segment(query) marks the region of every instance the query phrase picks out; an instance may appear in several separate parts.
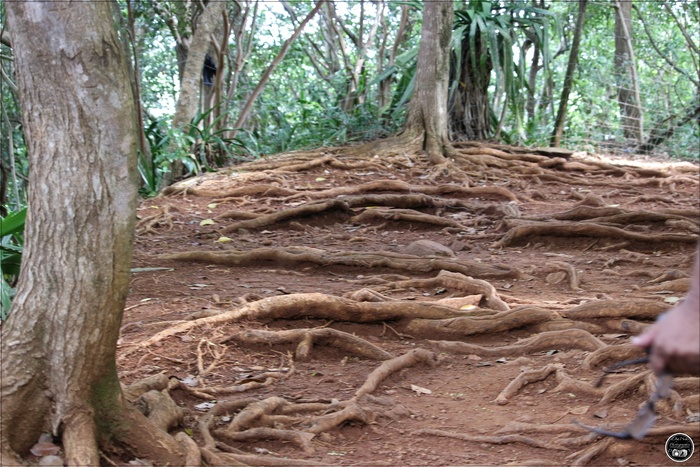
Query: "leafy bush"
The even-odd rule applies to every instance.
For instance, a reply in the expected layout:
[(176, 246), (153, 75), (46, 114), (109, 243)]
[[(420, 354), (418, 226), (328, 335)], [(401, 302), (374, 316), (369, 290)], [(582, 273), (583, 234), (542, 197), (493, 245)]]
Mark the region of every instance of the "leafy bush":
[(19, 273), (23, 248), (23, 236), (26, 214), (26, 208), (19, 211), (9, 213), (5, 216), (0, 218), (0, 321), (4, 321), (8, 314), (15, 291), (15, 287)]
[(257, 155), (257, 146), (254, 138), (231, 137), (226, 135), (237, 132), (245, 132), (245, 130), (230, 128), (216, 129), (224, 115), (219, 116), (210, 123), (206, 120), (214, 109), (204, 113), (199, 112), (188, 125), (185, 130), (174, 129), (169, 126), (169, 118), (154, 119), (144, 131), (150, 146), (150, 158), (139, 152), (138, 168), (142, 181), (142, 194), (146, 196), (154, 196), (161, 187), (163, 177), (177, 160), (186, 168), (186, 175), (193, 175), (212, 170), (249, 158), (253, 155)]

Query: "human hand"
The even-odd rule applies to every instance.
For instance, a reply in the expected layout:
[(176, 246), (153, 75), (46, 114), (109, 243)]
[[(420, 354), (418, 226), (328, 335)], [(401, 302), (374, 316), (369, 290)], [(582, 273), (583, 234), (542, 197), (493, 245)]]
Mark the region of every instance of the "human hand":
[(700, 375), (700, 313), (694, 306), (693, 300), (686, 300), (663, 315), (663, 319), (659, 320), (642, 334), (632, 339), (631, 344), (650, 349), (650, 365), (657, 375), (666, 372), (676, 375), (683, 374)]

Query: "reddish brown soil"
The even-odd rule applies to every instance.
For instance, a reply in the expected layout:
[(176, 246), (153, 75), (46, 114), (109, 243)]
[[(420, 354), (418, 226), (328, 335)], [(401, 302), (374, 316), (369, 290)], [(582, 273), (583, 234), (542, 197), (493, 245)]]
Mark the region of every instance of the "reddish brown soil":
[[(234, 309), (245, 302), (283, 295), (314, 292), (338, 296), (372, 286), (371, 278), (434, 278), (439, 271), (424, 273), (378, 267), (261, 262), (251, 266), (231, 266), (161, 259), (158, 255), (188, 251), (252, 250), (256, 248), (311, 247), (333, 252), (402, 252), (411, 241), (429, 239), (454, 249), (457, 259), (516, 269), (520, 278), (487, 279), (511, 308), (532, 305), (559, 312), (594, 300), (649, 300), (659, 303), (684, 293), (642, 290), (666, 271), (687, 275), (695, 245), (692, 241), (647, 242), (585, 236), (529, 236), (503, 248), (494, 245), (513, 226), (504, 223), (504, 214), (487, 207), (509, 204), (509, 200), (493, 195), (433, 195), (442, 199), (458, 199), (472, 204), (463, 209), (429, 208), (416, 210), (465, 223), (463, 230), (399, 220), (354, 221), (366, 207), (354, 207), (352, 213), (336, 211), (279, 222), (260, 229), (242, 229), (225, 235), (231, 242), (217, 242), (221, 230), (235, 221), (216, 217), (233, 209), (267, 214), (300, 205), (307, 198), (260, 194), (222, 198), (193, 195), (189, 192), (143, 200), (137, 214), (142, 221), (137, 236), (133, 268), (168, 268), (134, 271), (119, 346), (118, 366), (125, 384), (159, 373), (179, 378), (197, 377), (197, 354), (201, 348), (204, 368), (214, 361), (214, 353), (226, 351), (210, 372), (200, 378), (200, 387), (226, 387), (254, 380), (261, 373), (291, 366), (285, 354), (295, 346), (244, 346), (224, 339), (242, 330), (329, 327), (354, 334), (397, 356), (419, 347), (438, 354), (438, 366), (414, 365), (386, 378), (372, 394), (393, 411), (393, 418), (379, 417), (371, 425), (352, 421), (315, 438), (307, 452), (288, 442), (264, 440), (229, 444), (248, 453), (284, 457), (333, 465), (568, 465), (581, 458), (582, 450), (607, 442), (601, 437), (570, 448), (560, 448), (553, 440), (584, 435), (582, 430), (562, 434), (520, 430), (519, 434), (543, 442), (543, 448), (515, 442), (493, 443), (498, 431), (514, 421), (541, 426), (571, 423), (572, 419), (618, 429), (632, 420), (649, 393), (642, 383), (603, 405), (599, 397), (559, 390), (554, 375), (522, 387), (504, 406), (494, 402), (499, 393), (525, 369), (536, 369), (559, 362), (571, 377), (588, 384), (600, 376), (600, 367), (586, 370), (581, 362), (591, 352), (564, 345), (527, 354), (490, 358), (441, 351), (432, 340), (445, 340), (446, 336), (410, 335), (401, 321), (366, 324), (306, 318), (302, 309), (297, 319), (232, 321), (223, 324), (199, 326), (141, 349), (138, 344), (167, 328), (197, 316)], [(343, 167), (328, 160), (308, 168), (288, 167), (295, 158), (307, 162), (323, 157), (325, 153), (289, 155), (271, 159), (285, 162), (287, 169), (250, 165), (205, 176), (187, 185), (220, 190), (265, 184), (311, 193), (331, 188), (355, 186), (375, 180), (398, 180), (417, 186), (442, 186), (448, 184), (505, 187), (516, 195), (520, 217), (532, 218), (570, 210), (588, 195), (597, 195), (608, 206), (649, 213), (673, 209), (693, 210), (683, 231), (678, 224), (640, 220), (618, 228), (647, 235), (666, 233), (698, 234), (698, 169), (660, 161), (648, 171), (589, 169), (558, 165), (537, 176), (519, 175), (488, 161), (479, 167), (458, 164), (437, 174), (417, 156), (398, 155), (386, 161), (343, 152), (332, 159), (349, 164)], [(381, 362), (360, 358), (331, 347), (313, 347), (310, 360), (293, 362), (293, 374), (268, 386), (220, 399), (283, 397), (290, 401), (348, 400)], [(671, 465), (663, 450), (665, 436), (636, 441), (618, 441), (586, 463), (590, 465)], [(472, 335), (452, 339), (488, 347), (509, 346), (536, 333), (532, 326), (503, 332)], [(698, 412), (697, 397), (679, 411), (663, 405), (656, 426), (686, 425), (698, 445), (698, 422), (686, 422), (687, 415)], [(444, 288), (408, 288), (381, 292), (390, 299), (429, 301), (466, 294)], [(183, 427), (199, 442), (203, 441), (196, 422), (205, 412), (193, 408), (204, 401), (176, 388), (170, 394), (187, 412)], [(627, 345), (632, 333), (606, 326), (605, 319), (590, 319), (604, 331), (592, 333), (608, 345)], [(581, 290), (572, 290), (567, 278), (556, 284), (546, 262), (566, 262), (577, 270)], [(639, 364), (611, 377), (606, 386), (645, 371)], [(678, 391), (681, 398), (700, 393), (696, 379)], [(426, 429), (483, 438), (455, 439), (427, 433)], [(204, 219), (215, 219), (215, 225), (199, 225)], [(411, 385), (430, 390), (423, 395)], [(582, 162), (574, 154), (569, 163)]]

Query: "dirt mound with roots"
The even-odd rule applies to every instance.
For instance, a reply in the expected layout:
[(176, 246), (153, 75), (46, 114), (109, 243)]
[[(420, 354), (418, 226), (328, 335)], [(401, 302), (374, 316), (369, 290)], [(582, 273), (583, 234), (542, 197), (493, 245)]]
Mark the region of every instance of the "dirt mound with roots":
[[(613, 362), (644, 356), (628, 341), (685, 294), (700, 227), (698, 166), (687, 163), (615, 161), (558, 150), (457, 143), (448, 162), (431, 166), (423, 155), (369, 146), (326, 149), (275, 156), (179, 182), (140, 206), (134, 269), (117, 359), (126, 395), (164, 431), (186, 433), (195, 443), (183, 442), (194, 461), (210, 465), (619, 465), (667, 463), (663, 443), (672, 434), (683, 431), (700, 444), (700, 383), (698, 378), (677, 377), (670, 397), (657, 404), (658, 421), (643, 441), (606, 439), (573, 422), (619, 430), (629, 423), (654, 390), (655, 378), (643, 364), (624, 368), (597, 385), (602, 369)], [(120, 453), (105, 453), (105, 459), (117, 460)]]

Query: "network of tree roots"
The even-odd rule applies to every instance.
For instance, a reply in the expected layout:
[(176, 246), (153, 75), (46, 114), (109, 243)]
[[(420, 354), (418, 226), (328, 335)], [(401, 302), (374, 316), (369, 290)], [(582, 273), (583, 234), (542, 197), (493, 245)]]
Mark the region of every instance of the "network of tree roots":
[[(528, 385), (547, 380), (557, 382), (546, 394), (561, 392), (594, 399), (594, 407), (607, 407), (632, 396), (639, 405), (654, 391), (655, 377), (642, 364), (598, 387), (591, 376), (613, 362), (644, 356), (643, 351), (629, 344), (628, 337), (641, 331), (671, 306), (668, 296), (682, 297), (689, 287), (690, 258), (699, 239), (698, 168), (690, 164), (652, 168), (614, 163), (561, 150), (537, 150), (471, 143), (454, 143), (446, 163), (432, 166), (422, 152), (388, 145), (325, 149), (275, 156), (175, 183), (158, 198), (144, 201), (137, 230), (137, 247), (158, 236), (181, 235), (183, 242), (142, 263), (149, 266), (202, 263), (220, 268), (265, 269), (281, 292), (265, 296), (253, 292), (170, 321), (150, 323), (154, 332), (138, 339), (130, 338), (128, 311), (117, 361), (145, 361), (175, 339), (197, 358), (188, 364), (196, 382), (162, 372), (125, 386), (125, 395), (163, 431), (177, 433), (189, 419), (188, 435), (197, 442), (180, 442), (188, 465), (321, 465), (308, 457), (349, 425), (381, 426), (409, 416), (413, 408), (398, 404), (380, 388), (389, 378), (404, 377), (416, 369), (437, 368), (447, 359), (468, 356), (478, 361), (525, 358), (554, 350), (563, 356), (572, 351), (581, 358), (525, 368), (507, 384), (494, 390), (493, 405), (509, 405)], [(455, 443), (526, 445), (547, 454), (524, 461), (584, 465), (601, 456), (620, 457), (634, 449), (630, 442), (660, 446), (671, 433), (684, 432), (698, 439), (700, 424), (687, 417), (699, 411), (699, 378), (677, 377), (670, 397), (656, 405), (661, 417), (643, 441), (622, 441), (592, 433), (567, 418), (549, 425), (514, 419), (492, 433), (454, 432), (448, 428), (415, 430), (406, 436), (455, 438)], [(363, 382), (342, 398), (291, 398), (280, 389), (303, 362), (325, 359), (328, 353), (377, 363)], [(234, 353), (248, 349), (279, 356), (279, 368), (265, 368), (235, 382), (215, 378)], [(337, 275), (345, 293), (327, 294), (323, 286), (299, 294), (285, 291), (285, 278), (304, 273)], [(410, 248), (394, 248), (388, 235), (385, 248), (368, 249), (381, 243), (382, 231), (414, 231), (443, 245), (420, 242)], [(240, 447), (269, 439), (298, 447), (299, 456), (280, 457)], [(383, 334), (409, 346), (385, 345), (383, 340), (337, 329), (337, 322), (382, 327)], [(503, 282), (557, 291), (539, 297), (502, 287)], [(493, 336), (494, 343), (517, 331), (520, 338), (503, 346), (474, 344), (473, 337)], [(584, 273), (577, 257), (592, 253), (609, 258)], [(625, 294), (611, 295), (595, 288), (617, 280), (631, 285)], [(316, 234), (312, 246), (285, 241), (284, 232)], [(346, 232), (338, 249), (338, 236), (325, 238), (309, 225)], [(508, 261), (525, 250), (540, 252), (537, 262)], [(173, 402), (174, 392), (201, 403), (196, 409)], [(199, 217), (185, 211), (184, 204), (197, 205)], [(262, 241), (271, 231), (279, 234), (277, 241)], [(190, 356), (169, 356), (180, 364)], [(673, 268), (659, 258), (671, 256)], [(274, 326), (275, 322), (287, 322), (285, 330)], [(261, 240), (242, 244), (242, 237)]]

